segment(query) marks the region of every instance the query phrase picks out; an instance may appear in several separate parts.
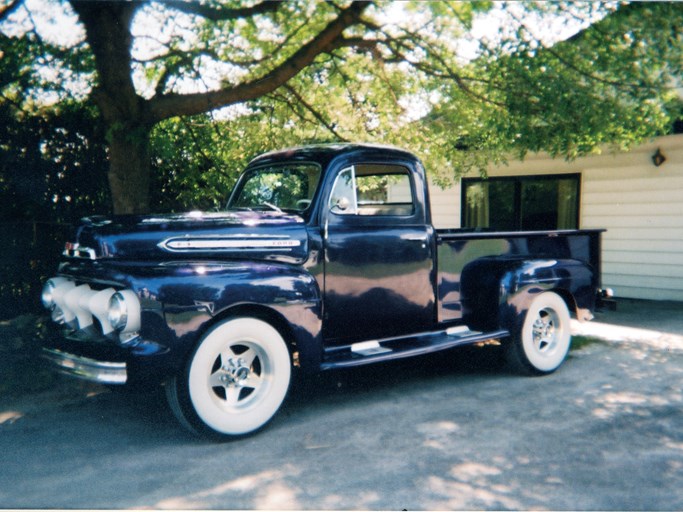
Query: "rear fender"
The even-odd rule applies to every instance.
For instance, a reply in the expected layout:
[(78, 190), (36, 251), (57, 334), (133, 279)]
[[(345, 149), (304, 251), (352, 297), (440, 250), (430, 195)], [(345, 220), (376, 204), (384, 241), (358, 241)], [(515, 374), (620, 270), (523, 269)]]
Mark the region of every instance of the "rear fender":
[(495, 257), (479, 259), (467, 265), (463, 270), (461, 281), (461, 291), (463, 299), (464, 321), (471, 328), (479, 330), (491, 330), (502, 328), (514, 331), (519, 324), (519, 318), (523, 316), (532, 300), (537, 294), (552, 290), (563, 298), (571, 311), (581, 318), (586, 318), (595, 305), (596, 276), (591, 267), (581, 261), (570, 259), (538, 259)]

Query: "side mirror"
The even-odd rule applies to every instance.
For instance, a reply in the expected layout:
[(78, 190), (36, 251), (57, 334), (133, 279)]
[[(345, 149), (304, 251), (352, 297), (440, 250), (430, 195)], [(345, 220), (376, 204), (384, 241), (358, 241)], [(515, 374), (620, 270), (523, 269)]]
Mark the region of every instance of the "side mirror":
[(344, 212), (349, 209), (350, 204), (350, 200), (346, 197), (340, 197), (332, 207), (331, 209), (334, 213), (334, 211)]

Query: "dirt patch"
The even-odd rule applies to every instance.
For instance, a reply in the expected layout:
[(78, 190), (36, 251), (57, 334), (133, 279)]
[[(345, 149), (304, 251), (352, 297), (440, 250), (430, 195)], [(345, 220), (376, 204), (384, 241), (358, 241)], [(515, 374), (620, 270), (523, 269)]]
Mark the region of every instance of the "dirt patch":
[(570, 350), (572, 351), (579, 350), (598, 343), (602, 343), (604, 341), (596, 337), (585, 336), (577, 335), (573, 335), (572, 338)]

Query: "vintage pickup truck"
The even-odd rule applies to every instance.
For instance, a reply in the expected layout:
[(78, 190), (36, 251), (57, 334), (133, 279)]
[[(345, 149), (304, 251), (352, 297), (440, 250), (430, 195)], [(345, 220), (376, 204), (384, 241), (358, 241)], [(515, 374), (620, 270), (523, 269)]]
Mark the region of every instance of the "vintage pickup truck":
[[(143, 386), (164, 385), (169, 405), (182, 425), (196, 433), (222, 437), (247, 434), (264, 426), (278, 410), (288, 391), (294, 369), (322, 371), (418, 356), (467, 344), (500, 342), (512, 367), (529, 374), (551, 373), (563, 363), (570, 345), (570, 313), (582, 321), (590, 319), (600, 295), (600, 230), (525, 232), (492, 232), (472, 230), (437, 230), (432, 226), (425, 171), (417, 157), (400, 149), (374, 145), (348, 144), (300, 147), (265, 154), (252, 160), (238, 181), (223, 212), (86, 218), (66, 244), (57, 275), (46, 282), (41, 298), (57, 325), (43, 353), (62, 372), (109, 385)], [(452, 350), (443, 357), (458, 357)]]

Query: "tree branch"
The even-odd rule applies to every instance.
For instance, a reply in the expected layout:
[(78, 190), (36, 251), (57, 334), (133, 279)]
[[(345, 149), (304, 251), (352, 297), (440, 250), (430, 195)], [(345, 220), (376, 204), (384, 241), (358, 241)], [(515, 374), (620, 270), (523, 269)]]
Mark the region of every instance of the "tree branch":
[(197, 1), (158, 0), (159, 3), (169, 8), (189, 14), (197, 15), (212, 21), (225, 21), (245, 18), (276, 11), (283, 2), (277, 1), (264, 1), (253, 6), (236, 8), (215, 7), (201, 3)]
[[(483, 82), (475, 78), (466, 77), (461, 74), (456, 72), (443, 55), (430, 43), (420, 38), (418, 34), (409, 31), (405, 31), (407, 37), (403, 38), (390, 38), (390, 41), (398, 47), (394, 48), (387, 44), (388, 48), (398, 60), (407, 63), (416, 69), (430, 76), (454, 81), (458, 88), (473, 99), (502, 108), (504, 104), (486, 96), (474, 90), (467, 82)], [(416, 61), (407, 57), (401, 50), (414, 51), (417, 47), (427, 53), (441, 68), (440, 70), (437, 66)], [(404, 42), (408, 40), (411, 44)]]
[[(579, 45), (579, 41), (584, 38), (585, 29), (580, 31), (566, 41), (558, 43), (553, 46), (547, 46), (543, 45), (543, 52), (547, 53), (554, 57), (558, 62), (567, 68), (572, 70), (584, 77), (590, 80), (608, 85), (617, 89), (626, 88), (637, 90), (642, 88), (640, 85), (626, 82), (606, 79), (587, 69), (582, 68), (577, 64), (572, 62), (561, 54), (561, 51), (556, 51), (569, 44), (575, 47)], [(541, 44), (540, 40), (527, 25), (526, 22), (517, 15), (512, 12), (511, 16), (529, 36)], [(590, 26), (590, 30), (601, 34), (606, 39), (610, 38), (608, 34), (600, 30), (600, 23), (595, 23)]]
[(339, 65), (338, 59), (336, 59), (334, 54), (332, 54), (332, 64), (336, 73), (341, 77), (349, 99), (354, 109), (360, 110), (360, 105), (357, 99), (353, 93), (353, 91), (350, 85), (353, 81), (345, 72)]
[(344, 10), (310, 41), (302, 46), (286, 60), (262, 77), (239, 85), (235, 87), (194, 94), (168, 94), (151, 99), (148, 104), (148, 122), (155, 123), (166, 118), (178, 115), (193, 115), (236, 103), (252, 100), (272, 92), (292, 78), (309, 65), (320, 55), (327, 52), (342, 35), (344, 30), (358, 22), (363, 11), (368, 7), (369, 3), (356, 1)]
[(328, 52), (338, 49), (345, 48), (365, 49), (374, 52), (382, 41), (371, 39), (366, 39), (359, 37), (347, 38), (341, 37), (329, 47)]
[(9, 4), (0, 7), (0, 22), (5, 20), (9, 16), (22, 4), (22, 0), (12, 0)]
[(300, 104), (315, 117), (317, 121), (321, 124), (336, 137), (341, 141), (348, 142), (348, 140), (337, 132), (335, 126), (327, 121), (321, 113), (319, 112), (302, 97), (294, 88), (285, 83), (284, 87), (297, 101)]

